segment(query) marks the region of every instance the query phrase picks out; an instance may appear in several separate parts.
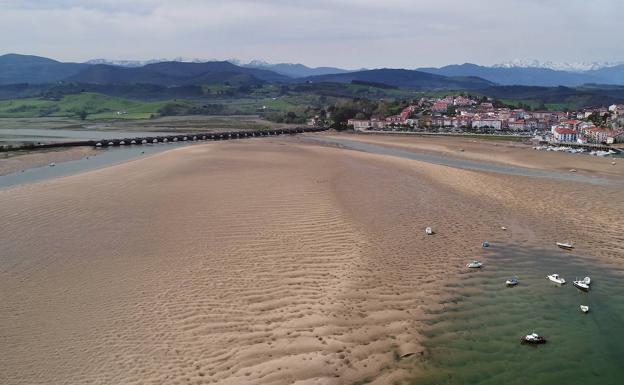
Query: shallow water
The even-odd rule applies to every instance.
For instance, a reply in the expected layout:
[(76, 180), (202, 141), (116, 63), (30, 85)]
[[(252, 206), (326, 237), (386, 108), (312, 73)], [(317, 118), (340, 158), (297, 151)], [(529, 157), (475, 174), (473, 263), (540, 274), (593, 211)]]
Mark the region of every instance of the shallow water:
[(96, 155), (74, 160), (58, 163), (54, 167), (46, 166), (31, 168), (16, 172), (0, 176), (0, 188), (5, 188), (26, 183), (31, 183), (54, 178), (71, 175), (112, 165), (175, 148), (190, 145), (197, 142), (181, 142), (175, 143), (166, 143), (124, 146), (105, 148), (100, 149)]
[(599, 185), (605, 185), (622, 184), (621, 182), (611, 179), (589, 176), (577, 173), (563, 172), (551, 170), (544, 170), (503, 165), (492, 163), (482, 162), (456, 158), (448, 156), (405, 150), (341, 138), (309, 137), (308, 138), (315, 141), (341, 145), (346, 148), (358, 151), (405, 158), (430, 163), (464, 169), (491, 172), (530, 177), (535, 177), (587, 183)]
[[(526, 384), (624, 384), (624, 273), (602, 267), (564, 251), (527, 249), (517, 246), (494, 246), (486, 251), (486, 266), (481, 270), (465, 271), (458, 283), (449, 285), (453, 297), (444, 310), (435, 316), (425, 329), (427, 355), (422, 364), (423, 374), (414, 380), (413, 384)], [(520, 337), (534, 331), (545, 336), (549, 342), (539, 346), (520, 345)], [(572, 280), (585, 276), (592, 277), (591, 290), (587, 293), (574, 288)], [(557, 272), (567, 280), (566, 285), (558, 286), (545, 279), (546, 275)], [(506, 288), (504, 281), (516, 275), (521, 283), (516, 287)], [(590, 306), (590, 312), (584, 315), (578, 307), (582, 304)]]

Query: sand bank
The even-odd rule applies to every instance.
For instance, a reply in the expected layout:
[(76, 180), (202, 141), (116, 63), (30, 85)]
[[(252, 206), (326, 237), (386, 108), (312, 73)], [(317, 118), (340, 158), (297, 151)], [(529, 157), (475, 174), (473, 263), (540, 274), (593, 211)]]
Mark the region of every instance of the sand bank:
[(27, 169), (47, 165), (51, 163), (59, 163), (96, 155), (97, 151), (90, 147), (76, 147), (74, 148), (67, 148), (56, 150), (39, 151), (17, 152), (12, 152), (0, 153), (0, 176)]
[[(0, 237), (3, 246), (0, 261), (0, 335), (4, 344), (0, 354), (0, 382), (15, 384), (83, 383), (106, 384), (161, 383), (184, 384), (350, 384), (361, 380), (380, 385), (411, 378), (417, 362), (428, 357), (419, 331), (423, 323), (452, 304), (442, 284), (463, 272), (466, 260), (481, 256), (480, 240), (552, 245), (557, 239), (572, 239), (598, 261), (622, 265), (621, 230), (624, 211), (620, 189), (490, 174), (311, 144), (295, 137), (203, 144), (175, 150), (96, 171), (0, 191)], [(433, 226), (438, 233), (430, 238), (423, 233), (426, 226)]]

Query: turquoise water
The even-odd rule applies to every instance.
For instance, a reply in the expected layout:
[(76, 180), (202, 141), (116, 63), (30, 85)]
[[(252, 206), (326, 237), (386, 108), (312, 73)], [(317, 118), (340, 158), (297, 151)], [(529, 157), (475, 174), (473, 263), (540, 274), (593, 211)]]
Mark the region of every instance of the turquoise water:
[[(616, 385), (624, 384), (624, 273), (599, 266), (585, 259), (563, 251), (526, 249), (518, 246), (494, 246), (487, 250), (487, 263), (481, 271), (465, 271), (459, 282), (448, 286), (453, 295), (443, 311), (435, 314), (424, 331), (426, 352), (425, 360), (421, 363), (424, 374), (414, 379), (413, 384), (524, 384), (588, 384)], [(520, 337), (534, 331), (544, 336), (549, 340), (545, 345), (533, 346), (520, 344)], [(572, 281), (585, 276), (593, 278), (589, 293), (581, 292), (572, 285)], [(544, 278), (551, 273), (558, 273), (566, 279), (566, 285), (558, 286)], [(517, 287), (505, 287), (505, 280), (516, 275), (521, 282)], [(584, 315), (579, 309), (580, 304), (590, 305), (590, 312)]]

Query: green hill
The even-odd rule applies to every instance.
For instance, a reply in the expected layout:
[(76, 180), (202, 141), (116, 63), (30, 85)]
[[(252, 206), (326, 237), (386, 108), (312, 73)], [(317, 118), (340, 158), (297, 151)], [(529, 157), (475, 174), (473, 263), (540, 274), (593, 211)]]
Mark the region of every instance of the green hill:
[(29, 98), (0, 101), (0, 118), (27, 118), (48, 116), (57, 117), (79, 117), (84, 110), (87, 119), (136, 119), (147, 118), (158, 113), (156, 112), (168, 102), (143, 103), (94, 93), (81, 93), (70, 95), (66, 95), (59, 99)]

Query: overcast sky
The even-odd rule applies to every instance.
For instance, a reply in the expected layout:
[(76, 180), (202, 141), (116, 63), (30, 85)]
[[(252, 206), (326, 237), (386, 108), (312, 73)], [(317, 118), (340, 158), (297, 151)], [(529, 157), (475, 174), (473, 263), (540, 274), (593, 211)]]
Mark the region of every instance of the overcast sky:
[(574, 62), (595, 61), (624, 61), (624, 0), (308, 0), (174, 0), (0, 0), (0, 54), (12, 52), (45, 56), (65, 61), (82, 61), (95, 58), (124, 59), (139, 59), (183, 57), (209, 59), (259, 59), (271, 62), (298, 62), (314, 66), (328, 65), (352, 68), (397, 67), (410, 68), (468, 62), (490, 64), (516, 59), (531, 59)]

